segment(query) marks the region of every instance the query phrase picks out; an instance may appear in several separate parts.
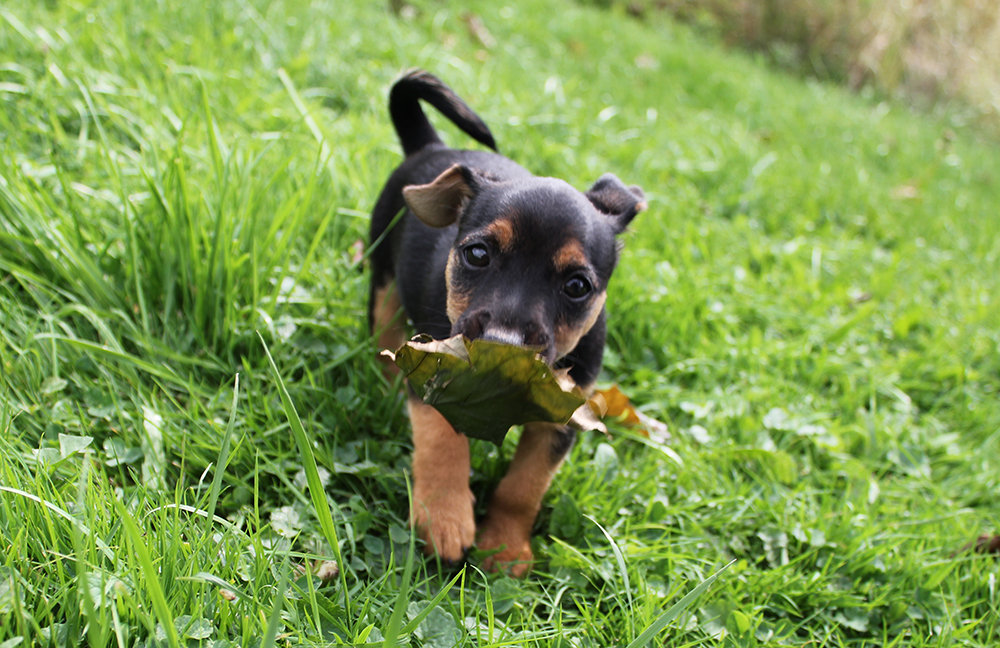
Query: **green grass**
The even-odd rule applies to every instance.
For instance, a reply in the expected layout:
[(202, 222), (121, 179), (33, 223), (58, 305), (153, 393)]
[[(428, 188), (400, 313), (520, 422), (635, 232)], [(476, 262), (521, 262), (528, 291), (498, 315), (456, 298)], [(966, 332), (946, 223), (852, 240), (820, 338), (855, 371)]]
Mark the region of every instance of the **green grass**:
[[(14, 2), (0, 9), (0, 385), (0, 645), (280, 645), (329, 643), (488, 646), (766, 645), (993, 646), (1000, 638), (995, 560), (955, 552), (977, 535), (1000, 528), (1000, 285), (1000, 154), (994, 142), (952, 120), (854, 97), (835, 87), (787, 78), (666, 21), (639, 22), (621, 13), (568, 3), (513, 0), (505, 6), (422, 2), (399, 18), (380, 5), (332, 2)], [(667, 422), (674, 436), (667, 447), (618, 429), (611, 440), (584, 434), (552, 486), (533, 537), (539, 564), (526, 582), (481, 573), (474, 562), (455, 575), (413, 554), (407, 521), (409, 435), (398, 389), (382, 380), (365, 326), (366, 277), (353, 256), (381, 183), (401, 157), (385, 109), (387, 88), (401, 69), (424, 66), (448, 81), (489, 123), (503, 151), (537, 173), (558, 176), (583, 189), (607, 170), (646, 189), (651, 208), (636, 220), (610, 292), (611, 329), (603, 383), (618, 383), (645, 412)], [(512, 452), (475, 444), (473, 488), (482, 508)], [(734, 564), (651, 640), (666, 611), (733, 559)], [(323, 581), (308, 566), (340, 555), (340, 575)], [(462, 16), (477, 12), (496, 43), (486, 48)], [(448, 141), (465, 147), (466, 139), (442, 123)]]

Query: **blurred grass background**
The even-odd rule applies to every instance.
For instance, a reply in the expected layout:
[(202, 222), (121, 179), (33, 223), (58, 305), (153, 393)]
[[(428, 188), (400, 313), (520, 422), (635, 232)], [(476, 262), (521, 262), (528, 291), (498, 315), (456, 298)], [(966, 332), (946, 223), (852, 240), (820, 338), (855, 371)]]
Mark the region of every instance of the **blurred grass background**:
[(873, 90), (885, 96), (901, 97), (925, 107), (947, 107), (985, 125), (995, 134), (1000, 133), (1000, 3), (989, 0), (625, 0), (621, 3), (635, 16), (664, 11), (678, 19), (720, 36), (727, 44), (760, 53), (777, 66), (845, 84), (856, 90)]

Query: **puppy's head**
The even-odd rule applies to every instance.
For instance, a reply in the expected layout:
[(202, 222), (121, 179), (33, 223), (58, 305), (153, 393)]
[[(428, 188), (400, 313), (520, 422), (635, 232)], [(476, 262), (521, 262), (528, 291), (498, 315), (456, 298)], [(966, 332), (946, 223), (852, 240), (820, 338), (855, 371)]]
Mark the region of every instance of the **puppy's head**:
[(549, 364), (571, 352), (599, 319), (603, 311), (608, 282), (617, 261), (616, 235), (622, 232), (635, 215), (646, 206), (639, 187), (627, 187), (613, 175), (604, 175), (584, 194), (558, 179), (531, 177), (499, 182), (469, 167), (454, 165), (428, 184), (408, 186), (402, 191), (408, 207), (421, 221), (436, 228), (458, 224), (446, 271), (448, 317), (452, 323), (452, 335), (462, 334), (471, 339), (482, 338), (536, 349)]

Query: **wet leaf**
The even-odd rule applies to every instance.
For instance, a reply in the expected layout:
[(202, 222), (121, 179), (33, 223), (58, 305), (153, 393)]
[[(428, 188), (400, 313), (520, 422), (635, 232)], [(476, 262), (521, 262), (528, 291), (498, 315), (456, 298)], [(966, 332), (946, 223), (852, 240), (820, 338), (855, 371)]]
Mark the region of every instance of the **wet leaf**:
[(459, 335), (445, 340), (416, 339), (407, 343), (395, 353), (383, 352), (397, 364), (424, 402), (434, 407), (459, 431), (471, 437), (490, 441), (500, 446), (510, 427), (529, 422), (546, 422), (566, 424), (578, 410), (582, 410), (573, 427), (600, 426), (599, 422), (582, 407), (586, 401), (578, 389), (568, 391), (560, 385), (560, 377), (530, 349), (482, 340), (468, 341)]

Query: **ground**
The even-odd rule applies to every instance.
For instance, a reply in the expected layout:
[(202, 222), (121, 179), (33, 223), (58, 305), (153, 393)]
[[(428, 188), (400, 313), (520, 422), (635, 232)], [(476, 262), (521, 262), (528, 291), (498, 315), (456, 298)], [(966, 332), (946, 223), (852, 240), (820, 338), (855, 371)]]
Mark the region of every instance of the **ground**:
[[(379, 643), (405, 637), (422, 646), (805, 645), (990, 646), (999, 639), (995, 559), (961, 550), (979, 534), (997, 532), (1000, 431), (1000, 241), (997, 143), (964, 123), (961, 111), (918, 115), (899, 102), (789, 77), (665, 20), (569, 2), (421, 3), (394, 11), (379, 4), (333, 2), (75, 3), (13, 1), (0, 10), (0, 536), (8, 559), (0, 568), (0, 642), (109, 645)], [(534, 531), (534, 573), (525, 581), (481, 573), (482, 556), (451, 572), (408, 551), (409, 436), (400, 391), (383, 379), (365, 323), (364, 233), (376, 192), (401, 156), (385, 110), (388, 86), (413, 65), (431, 70), (449, 82), (489, 123), (503, 152), (532, 170), (585, 188), (606, 171), (643, 188), (650, 204), (629, 231), (607, 302), (611, 325), (602, 385), (618, 384), (643, 412), (669, 425), (669, 442), (612, 425), (612, 438), (584, 434), (554, 483)], [(501, 450), (475, 442), (473, 488), (480, 511), (510, 458), (515, 431)], [(654, 639), (642, 635), (665, 611), (731, 561), (727, 569)], [(336, 559), (338, 575), (323, 581), (307, 566)], [(438, 119), (450, 144), (472, 145)]]

